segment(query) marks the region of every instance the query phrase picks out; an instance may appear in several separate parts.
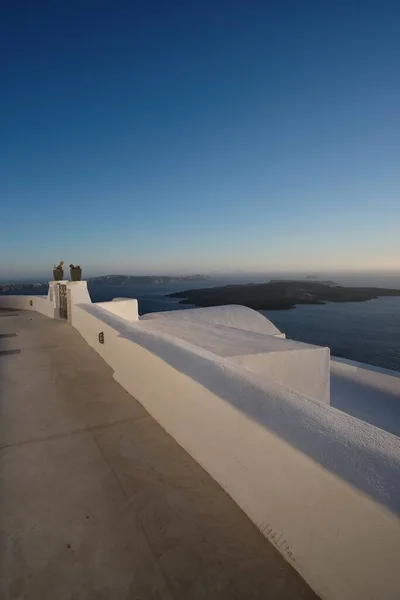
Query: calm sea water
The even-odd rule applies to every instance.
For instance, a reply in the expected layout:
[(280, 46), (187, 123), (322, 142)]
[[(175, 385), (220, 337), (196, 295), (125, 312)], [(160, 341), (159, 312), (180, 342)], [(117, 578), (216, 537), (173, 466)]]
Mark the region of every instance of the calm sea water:
[[(332, 355), (400, 371), (400, 297), (396, 298), (382, 298), (365, 302), (302, 306), (287, 311), (262, 311), (266, 316), (291, 339), (330, 347)], [(152, 312), (190, 308), (190, 305), (180, 305), (178, 300), (164, 297), (167, 294), (190, 288), (210, 287), (235, 283), (244, 283), (260, 281), (269, 281), (267, 277), (248, 275), (236, 275), (223, 278), (214, 278), (201, 282), (185, 282), (169, 284), (113, 286), (102, 287), (89, 284), (89, 289), (93, 302), (106, 301), (118, 297), (138, 298), (140, 314)], [(400, 288), (400, 274), (331, 274), (325, 278), (332, 279), (342, 285), (374, 286)]]
[[(382, 298), (365, 302), (351, 303), (333, 303), (322, 305), (299, 306), (294, 309), (278, 311), (261, 311), (282, 331), (291, 339), (330, 347), (332, 355), (400, 371), (400, 297), (395, 298)], [(188, 305), (180, 305), (177, 300), (165, 297), (166, 294), (188, 288), (187, 281), (180, 284), (145, 285), (137, 286), (120, 286), (101, 288), (90, 285), (90, 291), (93, 301), (105, 301), (117, 296), (138, 298), (140, 314), (192, 307)], [(197, 282), (190, 284), (190, 288), (212, 287), (218, 285), (225, 285), (233, 280), (213, 279), (206, 282)], [(385, 283), (365, 280), (357, 285), (380, 285), (384, 287), (400, 287), (395, 281)], [(351, 286), (350, 280), (342, 283)]]
[(262, 311), (280, 330), (286, 333), (289, 338), (314, 344), (330, 347), (332, 355), (400, 371), (400, 297), (395, 298), (381, 298), (365, 302), (302, 306), (286, 311)]

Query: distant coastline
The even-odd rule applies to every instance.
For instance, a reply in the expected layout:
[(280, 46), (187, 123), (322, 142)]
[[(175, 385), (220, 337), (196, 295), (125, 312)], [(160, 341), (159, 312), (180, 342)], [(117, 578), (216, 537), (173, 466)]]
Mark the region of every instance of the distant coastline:
[(285, 280), (276, 280), (268, 283), (237, 285), (229, 285), (221, 287), (193, 289), (167, 294), (172, 298), (180, 298), (180, 304), (189, 304), (198, 307), (206, 307), (230, 304), (240, 304), (256, 310), (282, 310), (294, 308), (301, 304), (324, 304), (328, 302), (357, 302), (370, 300), (385, 296), (400, 296), (400, 290), (374, 287), (342, 287), (331, 281), (326, 282)]
[[(92, 277), (87, 280), (90, 285), (103, 286), (111, 285), (126, 286), (130, 285), (151, 284), (155, 285), (160, 284), (185, 282), (188, 281), (205, 281), (209, 279), (209, 276), (201, 274), (170, 276), (161, 275), (140, 276), (128, 275), (112, 274), (108, 275)], [(48, 287), (48, 283), (6, 283), (0, 285), (0, 293), (24, 293), (33, 292), (36, 294), (47, 292)]]
[(203, 274), (185, 275), (172, 276), (158, 275), (143, 276), (125, 275), (114, 274), (108, 275), (88, 278), (88, 283), (100, 285), (120, 285), (143, 284), (160, 284), (189, 281), (205, 281), (209, 279), (209, 276)]

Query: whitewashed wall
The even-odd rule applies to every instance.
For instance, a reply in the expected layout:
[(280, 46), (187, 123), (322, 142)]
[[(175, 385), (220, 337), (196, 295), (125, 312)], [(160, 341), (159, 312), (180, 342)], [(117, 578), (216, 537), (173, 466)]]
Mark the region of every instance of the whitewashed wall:
[(138, 305), (138, 301), (135, 299), (124, 299), (115, 299), (112, 301), (106, 302), (96, 303), (96, 306), (103, 308), (111, 313), (123, 318), (129, 321), (137, 321), (139, 318)]
[[(240, 365), (253, 372), (261, 375), (265, 378), (278, 383), (316, 400), (330, 404), (330, 353), (329, 348), (309, 346), (298, 342), (298, 349), (292, 349), (287, 352), (279, 352), (259, 353), (234, 356), (229, 359), (234, 363)], [(285, 340), (285, 343), (295, 344), (291, 341)]]
[(30, 296), (14, 295), (7, 295), (3, 296), (0, 296), (0, 308), (10, 308), (36, 311), (49, 317), (54, 318), (54, 306), (52, 302), (50, 302), (47, 296), (40, 296), (34, 295)]
[(71, 322), (70, 314), (72, 305), (79, 302), (84, 303), (91, 303), (91, 299), (87, 289), (87, 281), (80, 281), (76, 282), (64, 280), (59, 282), (49, 282), (49, 290), (47, 296), (31, 295), (8, 295), (0, 296), (0, 307), (5, 308), (10, 308), (28, 310), (33, 310), (52, 318), (59, 318), (59, 312), (58, 295), (57, 284), (65, 284), (67, 288), (68, 315), (68, 320)]
[(369, 365), (345, 359), (334, 358), (331, 362), (331, 372), (335, 375), (339, 375), (357, 383), (360, 383), (371, 388), (382, 390), (400, 398), (400, 373), (395, 371)]
[[(397, 600), (400, 583), (398, 560), (400, 553), (400, 442), (398, 438), (323, 404), (304, 397), (224, 359), (169, 336), (141, 330), (140, 324), (131, 324), (94, 305), (73, 306), (72, 323), (87, 341), (113, 367), (116, 380), (145, 406), (150, 413), (222, 486), (321, 597), (327, 600)], [(99, 344), (98, 334), (104, 332), (104, 345)]]

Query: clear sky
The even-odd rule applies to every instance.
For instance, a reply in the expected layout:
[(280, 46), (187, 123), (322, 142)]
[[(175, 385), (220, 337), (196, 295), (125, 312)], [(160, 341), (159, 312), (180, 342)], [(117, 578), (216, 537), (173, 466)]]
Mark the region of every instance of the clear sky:
[(92, 273), (206, 272), (218, 269), (268, 269), (393, 268), (400, 266), (400, 1), (274, 0), (129, 0), (2, 0), (0, 8), (0, 277), (49, 273), (54, 262), (79, 263)]

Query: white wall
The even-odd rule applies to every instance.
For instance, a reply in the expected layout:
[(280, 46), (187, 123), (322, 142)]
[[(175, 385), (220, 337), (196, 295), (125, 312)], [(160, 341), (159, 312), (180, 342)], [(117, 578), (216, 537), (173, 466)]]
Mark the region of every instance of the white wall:
[(269, 379), (316, 400), (329, 404), (330, 400), (330, 348), (318, 347), (312, 347), (305, 344), (298, 343), (298, 349), (285, 351), (251, 354), (231, 357), (230, 360), (236, 364), (240, 365), (253, 372), (261, 375), (265, 378)]
[(0, 296), (0, 308), (10, 308), (36, 311), (49, 317), (54, 318), (54, 306), (52, 302), (50, 302), (47, 296), (38, 296), (34, 295), (30, 296), (14, 295), (7, 295), (3, 296)]
[(384, 369), (345, 359), (333, 358), (331, 365), (331, 370), (332, 374), (340, 376), (372, 388), (390, 393), (400, 398), (400, 372)]
[(87, 281), (82, 281), (74, 282), (66, 280), (57, 282), (53, 281), (49, 282), (49, 290), (47, 296), (42, 296), (32, 295), (28, 296), (20, 295), (8, 295), (0, 296), (0, 307), (17, 308), (27, 310), (33, 310), (52, 318), (59, 318), (59, 312), (58, 295), (57, 284), (63, 284), (67, 286), (68, 309), (69, 321), (71, 321), (70, 317), (71, 313), (71, 306), (76, 303), (92, 303), (87, 288)]
[(137, 321), (139, 318), (138, 305), (138, 301), (135, 299), (118, 299), (120, 298), (112, 300), (114, 301), (106, 302), (96, 303), (96, 305), (112, 313), (129, 321)]
[(344, 412), (400, 437), (400, 372), (392, 371), (360, 363), (339, 359), (331, 359), (331, 405)]
[(91, 303), (91, 299), (87, 287), (87, 281), (84, 280), (80, 281), (66, 281), (67, 291), (68, 297), (69, 307), (74, 304), (81, 303)]
[[(398, 560), (400, 553), (400, 440), (395, 437), (319, 402), (315, 402), (213, 354), (167, 335), (141, 329), (140, 323), (130, 324), (96, 306), (73, 306), (73, 325), (115, 370), (114, 376), (207, 471), (215, 478), (321, 597), (330, 600), (397, 600), (400, 583)], [(99, 345), (97, 334), (104, 331), (105, 345)]]

